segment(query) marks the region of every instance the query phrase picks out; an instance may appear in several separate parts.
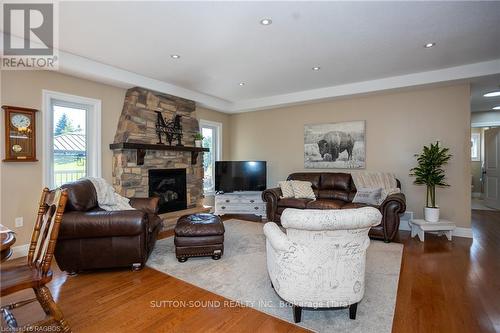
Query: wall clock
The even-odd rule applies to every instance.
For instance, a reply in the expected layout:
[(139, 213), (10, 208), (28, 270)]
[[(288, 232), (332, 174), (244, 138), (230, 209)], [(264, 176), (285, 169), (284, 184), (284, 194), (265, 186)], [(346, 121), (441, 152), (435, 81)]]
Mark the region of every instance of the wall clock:
[(2, 108), (5, 112), (5, 157), (4, 161), (8, 162), (37, 161), (36, 156), (36, 142), (35, 119), (35, 114), (38, 110), (34, 109), (3, 105)]

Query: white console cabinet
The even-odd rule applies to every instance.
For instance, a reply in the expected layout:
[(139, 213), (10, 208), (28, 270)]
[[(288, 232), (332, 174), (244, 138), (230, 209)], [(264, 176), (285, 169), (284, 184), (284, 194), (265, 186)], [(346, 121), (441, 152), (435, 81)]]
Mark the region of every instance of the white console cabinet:
[(244, 192), (236, 192), (220, 194), (215, 195), (215, 215), (234, 214), (254, 214), (262, 217), (266, 217), (266, 204), (261, 198), (261, 192), (246, 191)]

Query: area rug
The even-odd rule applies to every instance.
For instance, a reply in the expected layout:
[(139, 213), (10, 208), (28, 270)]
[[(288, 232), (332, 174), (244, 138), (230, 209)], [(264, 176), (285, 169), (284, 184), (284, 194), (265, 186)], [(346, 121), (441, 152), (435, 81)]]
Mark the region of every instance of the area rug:
[[(173, 237), (158, 241), (146, 265), (150, 267), (214, 293), (271, 315), (293, 323), (291, 308), (279, 298), (271, 287), (266, 265), (265, 238), (262, 228), (264, 224), (237, 220), (225, 221), (225, 248), (223, 257), (216, 262), (209, 257), (201, 258), (190, 258), (186, 263), (179, 263), (175, 257)], [(367, 254), (366, 281), (366, 289), (364, 298), (358, 306), (356, 320), (349, 320), (348, 309), (332, 310), (323, 310), (303, 309), (302, 320), (298, 325), (316, 332), (391, 332), (395, 306), (403, 245), (395, 243), (386, 244), (381, 241), (371, 241)]]

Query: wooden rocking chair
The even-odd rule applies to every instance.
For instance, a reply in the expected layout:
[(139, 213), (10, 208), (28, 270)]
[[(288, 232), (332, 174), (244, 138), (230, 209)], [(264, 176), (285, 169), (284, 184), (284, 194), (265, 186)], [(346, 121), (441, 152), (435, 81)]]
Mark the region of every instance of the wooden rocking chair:
[[(1, 307), (0, 309), (7, 325), (11, 328), (16, 328), (16, 331), (35, 331), (53, 324), (57, 324), (62, 332), (71, 332), (69, 325), (65, 320), (61, 311), (55, 302), (49, 289), (46, 285), (52, 278), (51, 264), (61, 222), (67, 199), (67, 195), (64, 190), (58, 189), (50, 192), (48, 188), (44, 188), (40, 201), (38, 213), (31, 241), (27, 259), (27, 263), (3, 263), (0, 270), (1, 279), (0, 296), (3, 297), (22, 290), (33, 288), (36, 298), (22, 301)], [(44, 320), (19, 328), (11, 310), (24, 306), (37, 300), (47, 315)]]

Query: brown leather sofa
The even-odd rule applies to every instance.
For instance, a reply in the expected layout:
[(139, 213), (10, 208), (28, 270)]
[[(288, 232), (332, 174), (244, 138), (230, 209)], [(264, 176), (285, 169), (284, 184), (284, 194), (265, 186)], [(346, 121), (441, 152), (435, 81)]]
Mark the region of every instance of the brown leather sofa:
[(60, 269), (72, 273), (84, 270), (108, 268), (129, 267), (135, 270), (141, 269), (146, 262), (155, 244), (158, 233), (161, 228), (161, 220), (156, 213), (158, 209), (158, 198), (131, 198), (130, 205), (138, 210), (106, 211), (99, 208), (95, 188), (90, 180), (81, 180), (61, 186), (67, 190), (68, 199), (60, 229), (55, 252), (55, 257)]
[[(299, 180), (311, 182), (317, 200), (308, 199), (280, 198), (282, 193), (280, 188), (267, 189), (262, 194), (262, 198), (266, 203), (267, 207), (267, 217), (269, 221), (280, 223), (280, 217), (285, 208), (310, 209), (344, 209), (364, 207), (368, 205), (351, 202), (356, 194), (356, 189), (350, 173), (309, 173), (305, 172), (303, 173), (294, 173), (288, 176), (287, 180)], [(392, 241), (398, 232), (400, 221), (400, 214), (405, 212), (406, 208), (406, 201), (403, 193), (389, 195), (380, 206), (376, 206), (381, 212), (383, 216), (381, 224), (371, 228), (369, 236), (376, 239), (381, 239), (387, 242)], [(400, 188), (400, 182), (397, 180), (398, 187)]]

